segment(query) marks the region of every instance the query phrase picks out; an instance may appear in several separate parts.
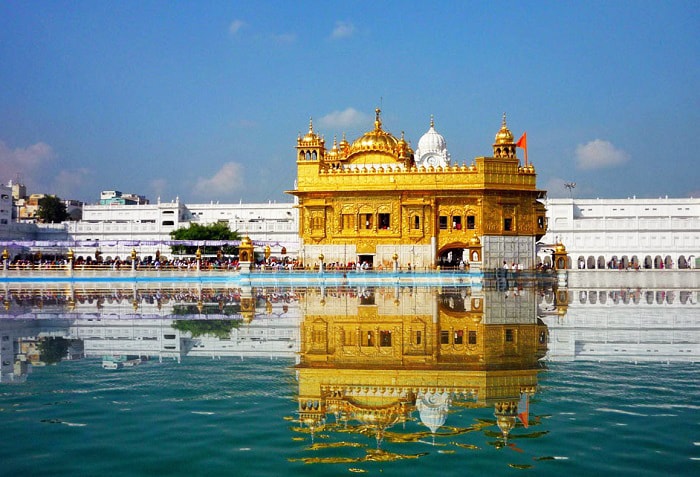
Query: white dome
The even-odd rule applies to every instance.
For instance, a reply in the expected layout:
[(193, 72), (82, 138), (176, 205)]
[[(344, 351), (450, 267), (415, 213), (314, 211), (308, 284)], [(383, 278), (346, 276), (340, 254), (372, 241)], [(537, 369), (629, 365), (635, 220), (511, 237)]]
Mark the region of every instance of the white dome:
[(415, 156), (419, 165), (428, 157), (434, 157), (438, 162), (438, 164), (429, 164), (432, 165), (448, 166), (450, 162), (450, 156), (447, 150), (445, 138), (434, 129), (434, 121), (431, 115), (430, 129), (419, 139), (417, 148), (415, 152)]
[(449, 407), (452, 401), (449, 393), (445, 391), (439, 392), (426, 392), (420, 391), (417, 396), (416, 401), (416, 407), (419, 412), (421, 422), (425, 425), (434, 433), (445, 423), (449, 411)]
[(436, 153), (440, 153), (446, 150), (446, 142), (443, 136), (436, 131), (432, 122), (430, 128), (420, 139), (418, 143), (418, 150), (422, 153), (432, 152)]

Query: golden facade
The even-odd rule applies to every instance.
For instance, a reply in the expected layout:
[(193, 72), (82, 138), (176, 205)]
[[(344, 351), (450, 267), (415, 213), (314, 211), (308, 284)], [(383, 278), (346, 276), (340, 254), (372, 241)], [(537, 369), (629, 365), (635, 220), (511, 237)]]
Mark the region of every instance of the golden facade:
[(302, 312), (300, 360), (297, 366), (299, 419), (302, 425), (314, 432), (331, 423), (355, 426), (365, 433), (374, 434), (379, 442), (393, 425), (410, 421), (421, 422), (425, 433), (435, 435), (445, 424), (451, 407), (492, 407), (497, 424), (505, 438), (515, 425), (519, 398), (536, 392), (539, 361), (546, 353), (547, 328), (538, 318), (535, 293), (526, 293), (509, 297), (501, 291), (489, 290), (473, 291), (469, 288), (434, 289), (397, 287), (378, 289), (335, 288), (307, 294), (299, 301)]
[(520, 263), (526, 268), (534, 267), (534, 242), (546, 232), (545, 207), (536, 200), (544, 195), (536, 186), (535, 167), (531, 164), (521, 164), (516, 155), (516, 145), (504, 117), (501, 129), (496, 133), (492, 157), (476, 157), (471, 165), (427, 162), (416, 163), (412, 149), (404, 137), (398, 138), (383, 129), (380, 112), (377, 108), (374, 129), (350, 143), (344, 139), (327, 150), (324, 139), (315, 132), (310, 121), (308, 133), (297, 140), (297, 189), (288, 192), (298, 198), (301, 247), (300, 256), (306, 265), (317, 263), (321, 254), (326, 263), (368, 263), (376, 268), (391, 268), (397, 262), (402, 267), (433, 268), (437, 266), (457, 266), (461, 260), (477, 262), (464, 252), (470, 244), (479, 243), (483, 248), (483, 256), (478, 257), (479, 264), (486, 268), (499, 267), (503, 261)]

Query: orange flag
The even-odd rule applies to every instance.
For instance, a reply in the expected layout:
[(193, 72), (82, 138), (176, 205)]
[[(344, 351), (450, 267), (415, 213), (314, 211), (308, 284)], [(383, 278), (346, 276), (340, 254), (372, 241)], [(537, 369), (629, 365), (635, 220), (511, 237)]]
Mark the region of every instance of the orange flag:
[(529, 164), (528, 163), (527, 146), (527, 133), (525, 132), (517, 142), (515, 147), (523, 148), (525, 153), (525, 165)]

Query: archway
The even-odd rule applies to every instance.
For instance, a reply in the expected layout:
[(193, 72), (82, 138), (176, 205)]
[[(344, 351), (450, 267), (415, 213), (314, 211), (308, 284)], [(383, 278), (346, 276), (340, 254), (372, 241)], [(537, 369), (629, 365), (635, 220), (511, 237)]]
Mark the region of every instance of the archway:
[(615, 255), (613, 255), (610, 261), (610, 267), (608, 268), (617, 269), (619, 265), (619, 261), (617, 256)]
[(593, 256), (589, 256), (587, 260), (586, 268), (589, 269), (595, 269), (596, 267), (595, 259)]
[(662, 256), (657, 255), (654, 259), (654, 269), (659, 269), (663, 268), (663, 261), (661, 257)]
[(468, 262), (468, 258), (465, 251), (468, 245), (460, 243), (453, 243), (445, 246), (438, 252), (437, 265), (444, 269), (457, 268), (464, 267), (464, 264)]
[(546, 269), (552, 268), (552, 261), (550, 256), (548, 254), (543, 260), (543, 267)]
[(637, 256), (635, 255), (631, 258), (630, 264), (633, 268), (638, 269), (639, 267), (639, 260)]
[(652, 258), (648, 255), (644, 258), (643, 267), (645, 269), (651, 269), (653, 266), (653, 262)]
[(685, 269), (689, 268), (688, 263), (685, 257), (686, 256), (681, 255), (678, 259), (678, 268), (681, 269)]
[(673, 268), (673, 261), (670, 255), (667, 255), (664, 260), (664, 268), (669, 269)]
[(604, 257), (602, 255), (598, 257), (597, 264), (596, 268), (601, 269), (605, 269), (606, 267), (606, 261)]

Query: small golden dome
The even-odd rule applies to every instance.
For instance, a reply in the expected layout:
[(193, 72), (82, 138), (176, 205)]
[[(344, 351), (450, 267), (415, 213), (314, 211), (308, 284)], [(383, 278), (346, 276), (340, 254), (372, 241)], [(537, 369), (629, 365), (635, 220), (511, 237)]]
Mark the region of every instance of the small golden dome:
[(312, 118), (310, 118), (309, 125), (309, 130), (307, 134), (303, 137), (302, 142), (311, 142), (315, 141), (319, 139), (319, 137), (313, 130)]
[(475, 247), (476, 246), (480, 246), (481, 244), (479, 237), (475, 233), (472, 238), (470, 238), (469, 242), (469, 246)]
[(565, 253), (566, 251), (566, 247), (560, 242), (561, 243), (557, 243), (555, 247), (555, 252), (558, 253)]
[(241, 241), (241, 245), (251, 245), (251, 239), (247, 236), (245, 236)]
[(495, 137), (495, 144), (513, 144), (514, 140), (514, 137), (511, 131), (507, 128), (506, 121), (506, 115), (504, 112), (503, 116), (501, 129), (498, 132)]
[(333, 145), (330, 151), (327, 152), (326, 156), (326, 160), (332, 161), (336, 160), (338, 156), (340, 151), (339, 150), (336, 137), (334, 137)]

